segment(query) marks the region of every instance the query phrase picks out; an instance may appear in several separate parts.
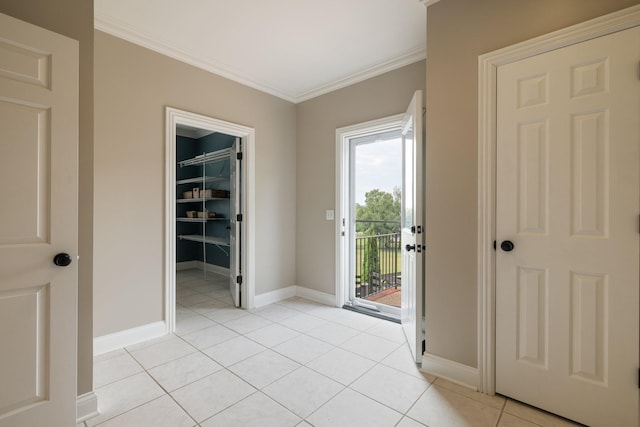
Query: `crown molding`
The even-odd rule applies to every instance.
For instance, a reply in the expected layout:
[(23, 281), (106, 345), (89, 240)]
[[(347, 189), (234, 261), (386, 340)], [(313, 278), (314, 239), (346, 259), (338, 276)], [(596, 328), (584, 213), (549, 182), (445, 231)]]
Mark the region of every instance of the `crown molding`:
[(295, 95), (283, 92), (267, 85), (256, 82), (254, 79), (243, 75), (219, 64), (200, 59), (194, 55), (175, 48), (156, 40), (149, 36), (144, 34), (124, 23), (108, 15), (96, 13), (94, 17), (94, 28), (101, 31), (164, 55), (244, 85), (291, 102), (295, 102)]
[(426, 7), (427, 7), (436, 3), (441, 0), (417, 0), (421, 3)]
[(299, 94), (296, 98), (296, 103), (302, 102), (363, 81), (414, 63), (426, 58), (426, 47), (420, 47), (388, 60), (364, 70), (358, 72), (344, 78), (327, 83), (316, 88)]
[[(307, 91), (296, 93), (288, 93), (258, 81), (226, 66), (199, 58), (192, 53), (177, 49), (157, 40), (110, 16), (96, 12), (94, 19), (94, 28), (98, 30), (174, 59), (199, 68), (238, 83), (296, 104), (388, 72), (401, 67), (417, 62), (426, 58), (426, 47), (417, 48), (340, 79), (325, 83)], [(439, 0), (421, 0), (420, 1), (429, 3)]]

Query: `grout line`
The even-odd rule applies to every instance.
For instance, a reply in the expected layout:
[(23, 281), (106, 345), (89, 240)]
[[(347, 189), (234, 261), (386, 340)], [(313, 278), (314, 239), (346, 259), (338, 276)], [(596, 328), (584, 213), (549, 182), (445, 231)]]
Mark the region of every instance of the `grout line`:
[[(214, 360), (206, 354), (201, 350), (192, 345), (185, 340), (178, 336), (178, 337), (187, 344), (196, 349), (196, 352), (190, 353), (181, 357), (166, 362), (160, 365), (148, 369), (152, 369), (194, 354), (199, 352), (216, 363), (222, 367), (222, 369), (186, 384), (185, 384), (174, 390), (174, 392), (187, 386), (220, 372), (226, 368)], [(199, 426), (200, 424), (187, 409), (182, 406), (173, 396), (170, 391), (169, 391), (157, 381), (155, 377), (145, 368), (141, 365), (143, 369), (149, 376), (165, 393), (171, 400), (175, 402), (177, 406), (181, 408), (184, 412), (195, 424)], [(135, 359), (136, 358), (131, 355)], [(222, 410), (226, 410), (226, 408)], [(211, 416), (215, 416), (215, 414)]]
[(501, 409), (497, 424), (495, 425), (498, 426), (499, 426), (502, 418), (505, 412), (504, 411), (506, 407), (507, 401), (507, 399), (505, 398)]
[(115, 414), (108, 418), (95, 425), (94, 427), (99, 427), (105, 423), (115, 418), (130, 412), (158, 399), (164, 396), (161, 395), (151, 399), (151, 400), (142, 403), (123, 412)]

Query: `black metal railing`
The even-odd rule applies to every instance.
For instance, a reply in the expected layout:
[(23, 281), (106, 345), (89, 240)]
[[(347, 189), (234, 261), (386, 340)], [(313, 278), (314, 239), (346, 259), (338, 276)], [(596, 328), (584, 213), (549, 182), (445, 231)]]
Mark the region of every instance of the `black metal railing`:
[(400, 223), (388, 221), (373, 221), (357, 220), (356, 222), (364, 225), (377, 224), (385, 224), (384, 229), (394, 231), (390, 233), (369, 235), (361, 232), (355, 238), (355, 279), (356, 297), (364, 299), (372, 295), (393, 288), (398, 290), (401, 285), (401, 246)]

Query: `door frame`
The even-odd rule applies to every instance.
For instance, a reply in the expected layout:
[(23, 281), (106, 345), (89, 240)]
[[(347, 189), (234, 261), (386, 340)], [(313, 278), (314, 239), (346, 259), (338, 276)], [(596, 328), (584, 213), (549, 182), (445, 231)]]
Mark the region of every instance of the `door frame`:
[(478, 314), (478, 391), (488, 394), (495, 395), (495, 348), (496, 344), (495, 323), (496, 304), (495, 299), (496, 279), (495, 275), (496, 259), (493, 244), (496, 238), (496, 181), (497, 103), (496, 99), (497, 87), (497, 67), (554, 50), (638, 26), (640, 25), (640, 4), (544, 35), (492, 52), (479, 56), (478, 65), (478, 222), (477, 255), (478, 280), (477, 284)]
[(349, 241), (352, 231), (349, 225), (353, 214), (350, 207), (351, 178), (351, 164), (350, 139), (357, 136), (379, 133), (396, 128), (402, 129), (404, 113), (336, 129), (336, 201), (335, 205), (336, 213), (335, 217), (336, 243), (335, 253), (336, 279), (335, 294), (337, 307), (342, 307), (349, 299), (349, 288), (350, 274), (349, 267), (353, 260), (347, 261), (347, 257), (352, 257), (349, 250)]
[(175, 150), (177, 125), (184, 125), (213, 132), (218, 132), (244, 139), (243, 154), (243, 165), (241, 173), (240, 203), (243, 208), (243, 227), (241, 239), (242, 251), (240, 263), (243, 267), (243, 287), (241, 307), (249, 309), (254, 307), (255, 287), (255, 169), (255, 129), (245, 126), (174, 108), (167, 105), (165, 115), (165, 160), (165, 287), (165, 320), (167, 333), (175, 332), (176, 314), (176, 244), (175, 240), (176, 228), (176, 155)]

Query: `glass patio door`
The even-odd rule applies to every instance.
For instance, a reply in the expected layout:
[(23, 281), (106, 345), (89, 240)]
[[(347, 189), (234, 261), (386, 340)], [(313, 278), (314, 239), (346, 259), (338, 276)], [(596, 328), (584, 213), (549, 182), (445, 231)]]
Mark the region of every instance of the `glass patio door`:
[(350, 198), (350, 246), (350, 304), (359, 310), (377, 313), (382, 316), (399, 320), (400, 316), (402, 276), (402, 261), (400, 225), (402, 173), (402, 137), (400, 128), (396, 127), (363, 134), (350, 138)]

